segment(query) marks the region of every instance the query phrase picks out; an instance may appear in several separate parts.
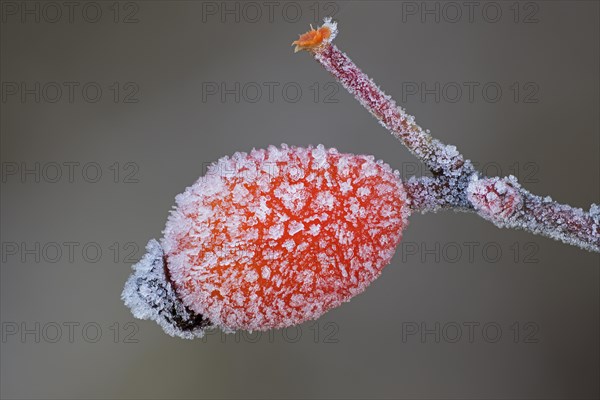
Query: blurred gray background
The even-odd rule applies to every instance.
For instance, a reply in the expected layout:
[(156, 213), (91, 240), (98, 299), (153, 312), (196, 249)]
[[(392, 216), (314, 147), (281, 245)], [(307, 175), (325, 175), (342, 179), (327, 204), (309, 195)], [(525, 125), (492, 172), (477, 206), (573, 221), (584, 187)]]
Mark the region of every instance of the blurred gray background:
[(527, 189), (585, 209), (599, 200), (599, 5), (598, 1), (478, 2), (470, 7), (461, 2), (348, 1), (243, 2), (155, 1), (46, 3), (1, 1), (1, 53), (1, 221), (2, 260), (1, 273), (1, 396), (8, 399), (329, 398), (545, 398), (599, 398), (599, 255), (522, 232), (498, 229), (473, 214), (414, 215), (393, 261), (365, 293), (317, 320), (291, 329), (259, 334), (223, 335), (217, 330), (204, 340), (188, 341), (169, 337), (153, 322), (135, 320), (120, 299), (121, 288), (149, 238), (159, 238), (174, 198), (201, 175), (208, 164), (221, 156), (274, 144), (323, 144), (345, 152), (373, 154), (408, 176), (424, 174), (423, 167), (307, 54), (293, 54), (290, 42), (328, 14), (340, 22), (339, 47), (438, 138), (455, 145), (490, 175), (516, 174)]

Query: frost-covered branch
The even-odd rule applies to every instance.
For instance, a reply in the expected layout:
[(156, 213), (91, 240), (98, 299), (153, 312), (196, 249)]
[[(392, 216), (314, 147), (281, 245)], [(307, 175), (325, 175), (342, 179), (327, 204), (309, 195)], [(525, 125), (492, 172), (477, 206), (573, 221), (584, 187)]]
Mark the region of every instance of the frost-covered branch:
[(553, 201), (550, 197), (541, 197), (533, 194), (521, 187), (514, 176), (503, 178), (481, 178), (476, 174), (469, 176), (468, 183), (463, 177), (411, 177), (404, 185), (411, 202), (412, 212), (434, 212), (445, 209), (451, 209), (457, 211), (474, 212), (502, 228), (522, 229), (592, 251), (600, 252), (600, 208), (593, 204), (589, 212)]
[(387, 95), (342, 52), (331, 42), (337, 34), (337, 24), (327, 18), (322, 26), (306, 33), (293, 43), (297, 50), (307, 50), (328, 71), (389, 131), (432, 171), (434, 178), (411, 178), (405, 184), (411, 199), (413, 211), (427, 212), (442, 209), (451, 209), (459, 211), (471, 211), (492, 222), (499, 227), (517, 228), (545, 236), (592, 251), (600, 252), (600, 208), (593, 204), (589, 212), (553, 201), (548, 197), (543, 198), (532, 194), (520, 186), (515, 177), (482, 177), (475, 171), (470, 160), (464, 158), (454, 146), (444, 144), (417, 125), (413, 116), (409, 115)]

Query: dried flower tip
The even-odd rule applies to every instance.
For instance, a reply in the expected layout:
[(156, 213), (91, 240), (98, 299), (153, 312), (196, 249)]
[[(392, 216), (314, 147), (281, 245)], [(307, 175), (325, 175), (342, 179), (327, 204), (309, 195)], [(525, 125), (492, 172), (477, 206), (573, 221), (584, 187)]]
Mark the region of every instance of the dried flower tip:
[(296, 46), (294, 51), (297, 52), (301, 50), (315, 51), (321, 48), (326, 44), (330, 43), (334, 39), (337, 34), (337, 22), (332, 22), (331, 18), (325, 18), (322, 26), (316, 29), (311, 26), (311, 30), (299, 36), (299, 39), (291, 44)]

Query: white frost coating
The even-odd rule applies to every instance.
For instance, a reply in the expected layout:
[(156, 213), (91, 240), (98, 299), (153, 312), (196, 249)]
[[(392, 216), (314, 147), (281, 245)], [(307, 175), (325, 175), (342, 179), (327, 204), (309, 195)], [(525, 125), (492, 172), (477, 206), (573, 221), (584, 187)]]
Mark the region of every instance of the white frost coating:
[(262, 269), (262, 278), (266, 280), (267, 279), (269, 279), (271, 272), (270, 268), (266, 266), (265, 265)]
[(596, 223), (600, 223), (599, 221), (600, 217), (600, 206), (596, 204), (593, 203), (590, 208), (590, 210), (589, 212), (593, 219), (594, 218), (596, 222)]
[(329, 38), (325, 39), (324, 42), (327, 43), (331, 43), (336, 37), (338, 33), (337, 22), (333, 21), (331, 17), (324, 17), (324, 22), (322, 26), (329, 28), (330, 32), (330, 34)]
[(329, 210), (333, 209), (334, 204), (335, 200), (334, 196), (328, 191), (324, 191), (320, 193), (319, 193), (316, 201), (318, 206), (321, 207), (326, 208), (324, 209)]
[(343, 181), (340, 184), (340, 189), (343, 194), (345, 194), (353, 189), (351, 182), (351, 179), (347, 179), (349, 180)]
[(283, 247), (287, 249), (288, 252), (290, 252), (295, 248), (296, 244), (294, 240), (292, 239), (288, 239), (283, 243)]
[(257, 272), (253, 270), (251, 270), (247, 272), (244, 278), (248, 283), (252, 283), (256, 281), (257, 280), (259, 276)]
[(269, 228), (269, 237), (272, 239), (278, 239), (283, 236), (284, 230), (285, 229), (283, 224), (281, 223), (277, 223)]
[(309, 233), (313, 236), (317, 236), (320, 232), (320, 225), (318, 224), (312, 224), (309, 229)]
[(365, 197), (369, 195), (371, 193), (369, 188), (362, 187), (358, 189), (357, 193), (359, 197)]

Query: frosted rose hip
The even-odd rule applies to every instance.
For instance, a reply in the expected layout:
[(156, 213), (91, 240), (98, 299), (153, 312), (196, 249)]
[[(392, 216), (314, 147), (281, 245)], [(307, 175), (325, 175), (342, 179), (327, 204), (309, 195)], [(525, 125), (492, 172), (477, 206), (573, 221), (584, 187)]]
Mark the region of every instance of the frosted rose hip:
[(208, 173), (176, 198), (177, 208), (171, 213), (165, 229), (162, 244), (171, 281), (183, 304), (225, 330), (261, 330), (288, 326), (314, 319), (364, 290), (390, 261), (407, 223), (408, 209), (405, 191), (398, 177), (387, 164), (374, 161), (373, 157), (338, 153), (335, 149), (290, 147), (284, 145), (223, 158), (209, 168)]

